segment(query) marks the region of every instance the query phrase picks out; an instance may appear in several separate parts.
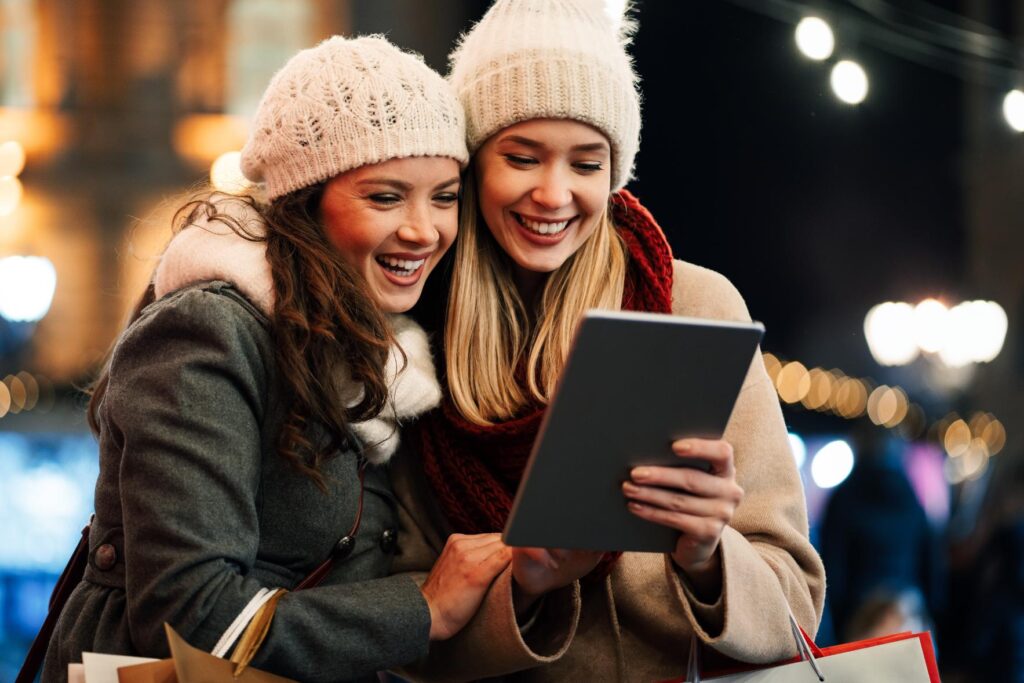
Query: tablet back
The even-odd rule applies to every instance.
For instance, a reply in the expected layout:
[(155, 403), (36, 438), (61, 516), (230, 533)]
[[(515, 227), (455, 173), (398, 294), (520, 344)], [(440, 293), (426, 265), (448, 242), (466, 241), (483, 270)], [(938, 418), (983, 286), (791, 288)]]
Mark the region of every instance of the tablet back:
[(670, 450), (671, 442), (682, 437), (720, 438), (763, 332), (761, 323), (733, 323), (646, 313), (589, 311), (581, 323), (557, 392), (546, 414), (502, 538), (508, 545), (576, 549), (667, 552), (673, 550), (678, 532), (639, 519), (629, 512), (620, 486), (632, 467), (643, 464), (680, 465), (685, 463)]

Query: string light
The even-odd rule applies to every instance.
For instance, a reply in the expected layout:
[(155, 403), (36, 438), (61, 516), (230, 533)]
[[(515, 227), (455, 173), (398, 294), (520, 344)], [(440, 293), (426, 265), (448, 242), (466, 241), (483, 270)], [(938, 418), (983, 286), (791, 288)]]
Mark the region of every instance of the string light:
[(1008, 92), (1003, 101), (1003, 110), (1004, 116), (1009, 125), (1017, 132), (1024, 132), (1024, 92), (1017, 89)]
[(9, 374), (0, 381), (0, 420), (8, 415), (13, 415), (34, 410), (45, 413), (52, 409), (55, 401), (55, 392), (52, 384), (46, 377), (30, 373), (26, 371), (21, 371), (15, 374)]
[(833, 31), (827, 22), (817, 17), (806, 17), (797, 24), (795, 35), (795, 40), (798, 47), (803, 54), (812, 60), (821, 61), (830, 57), (834, 51), (835, 41)]
[[(821, 412), (828, 412), (846, 419), (853, 419), (866, 415), (873, 424), (892, 430), (908, 441), (914, 441), (923, 437), (941, 446), (948, 456), (948, 461), (961, 460), (962, 464), (945, 464), (946, 476), (951, 483), (956, 484), (982, 475), (988, 465), (988, 461), (1005, 447), (1007, 437), (1004, 425), (989, 412), (975, 412), (968, 422), (953, 412), (929, 425), (923, 408), (910, 400), (902, 387), (882, 385), (876, 387), (870, 379), (849, 377), (837, 369), (827, 371), (819, 367), (809, 368), (797, 361), (784, 361), (774, 354), (765, 351), (762, 356), (779, 398), (789, 404), (802, 404), (805, 408)], [(824, 475), (826, 483), (839, 474)], [(831, 473), (836, 468), (834, 464), (828, 466)]]
[(830, 83), (833, 91), (840, 100), (848, 104), (855, 105), (862, 103), (866, 98), (869, 88), (868, 76), (863, 68), (857, 63), (851, 60), (842, 60), (833, 67), (830, 77)]

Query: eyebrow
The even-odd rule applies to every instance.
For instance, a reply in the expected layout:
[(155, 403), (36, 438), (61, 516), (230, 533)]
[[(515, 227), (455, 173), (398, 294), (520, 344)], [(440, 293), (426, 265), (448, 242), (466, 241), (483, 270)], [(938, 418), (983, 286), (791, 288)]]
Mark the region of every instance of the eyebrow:
[[(531, 148), (538, 149), (542, 149), (546, 146), (535, 140), (521, 136), (515, 135), (510, 135), (505, 137), (501, 138), (499, 142), (513, 142)], [(575, 152), (609, 151), (608, 145), (603, 141), (575, 145), (570, 148), (570, 151)]]
[[(404, 181), (396, 179), (380, 177), (373, 177), (363, 179), (358, 181), (356, 185), (382, 185), (394, 188), (394, 189), (407, 192), (413, 189), (413, 185)], [(435, 190), (442, 189), (458, 183), (460, 180), (459, 176), (455, 176), (440, 183), (433, 188)]]

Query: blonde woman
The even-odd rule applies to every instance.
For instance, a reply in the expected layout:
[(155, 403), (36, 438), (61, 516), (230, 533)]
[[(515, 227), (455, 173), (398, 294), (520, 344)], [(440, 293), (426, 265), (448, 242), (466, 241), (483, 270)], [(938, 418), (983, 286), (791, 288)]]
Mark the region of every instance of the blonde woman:
[[(421, 419), (392, 477), (404, 506), (404, 549), (396, 568), (426, 570), (450, 532), (485, 533), (502, 529), (537, 429), (562, 369), (577, 322), (587, 308), (643, 310), (717, 319), (750, 320), (742, 298), (723, 276), (673, 258), (661, 230), (635, 197), (621, 189), (631, 177), (640, 131), (639, 96), (625, 42), (596, 0), (498, 0), (453, 53), (451, 77), (465, 108), (472, 161), (464, 183), (463, 208), (443, 331), (447, 392), (441, 408)], [(410, 674), (425, 679), (471, 679), (513, 674), (512, 679), (530, 681), (604, 680), (651, 681), (683, 674), (693, 633), (704, 646), (706, 663), (713, 666), (717, 655), (750, 662), (767, 662), (796, 653), (789, 625), (790, 610), (808, 633), (816, 631), (824, 594), (823, 566), (809, 542), (805, 503), (775, 394), (757, 353), (723, 440), (681, 440), (671, 445), (676, 454), (708, 460), (712, 471), (658, 467), (637, 468), (623, 485), (623, 502), (635, 515), (680, 532), (675, 550), (665, 555), (633, 553), (618, 555), (551, 549), (513, 549), (512, 565), (499, 576), (469, 627), (451, 640), (437, 644)]]

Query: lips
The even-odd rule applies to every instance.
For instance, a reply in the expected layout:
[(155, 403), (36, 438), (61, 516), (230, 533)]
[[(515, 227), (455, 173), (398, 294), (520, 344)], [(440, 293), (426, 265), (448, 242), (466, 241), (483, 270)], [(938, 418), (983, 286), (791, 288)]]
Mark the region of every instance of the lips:
[(422, 275), (424, 266), (431, 254), (385, 254), (374, 257), (376, 261), (389, 281), (401, 286), (408, 286), (416, 283)]
[(550, 245), (560, 242), (567, 233), (567, 228), (575, 223), (578, 216), (557, 219), (549, 218), (530, 217), (514, 212), (510, 212), (521, 231), (532, 243), (543, 245)]

